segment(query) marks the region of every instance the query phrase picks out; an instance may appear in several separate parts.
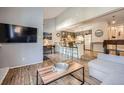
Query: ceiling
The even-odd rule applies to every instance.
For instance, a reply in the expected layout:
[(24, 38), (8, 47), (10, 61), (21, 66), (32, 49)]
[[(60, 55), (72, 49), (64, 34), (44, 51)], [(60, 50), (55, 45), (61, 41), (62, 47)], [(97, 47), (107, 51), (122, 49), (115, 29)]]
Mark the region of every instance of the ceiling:
[[(102, 21), (110, 23), (112, 22), (112, 16), (115, 16), (116, 24), (124, 24), (124, 9), (120, 9), (122, 10), (117, 11), (104, 15), (100, 16), (96, 18), (91, 19), (84, 22), (85, 21), (81, 22), (80, 22), (74, 25), (67, 27), (64, 29), (63, 30), (71, 31), (75, 31), (74, 32), (79, 30), (80, 28), (80, 30), (86, 27), (91, 25), (92, 23), (97, 22), (102, 22)], [(54, 18), (61, 14), (61, 13), (67, 9), (67, 7), (45, 7), (44, 10), (44, 19), (49, 19)]]
[(122, 9), (120, 10), (115, 12), (100, 16), (96, 18), (91, 19), (87, 21), (78, 23), (72, 26), (66, 28), (65, 30), (73, 32), (78, 31), (89, 26), (92, 26), (93, 23), (98, 22), (106, 22), (110, 24), (111, 24), (112, 20), (113, 20), (112, 16), (115, 16), (116, 25), (119, 25), (124, 24), (124, 9)]
[(61, 14), (61, 13), (68, 8), (64, 7), (45, 7), (43, 8), (44, 14), (44, 19), (49, 19), (54, 18)]
[(113, 19), (113, 15), (114, 16), (116, 17), (114, 18), (116, 22), (116, 25), (122, 24), (123, 23), (124, 25), (124, 9), (121, 9), (121, 10), (108, 14), (94, 19), (94, 21), (105, 21), (109, 23), (111, 23)]

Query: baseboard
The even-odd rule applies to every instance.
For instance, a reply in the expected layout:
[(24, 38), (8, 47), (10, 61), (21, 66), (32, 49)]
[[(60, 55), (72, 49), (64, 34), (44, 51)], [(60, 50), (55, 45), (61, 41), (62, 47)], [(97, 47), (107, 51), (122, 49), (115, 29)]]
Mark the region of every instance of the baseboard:
[(39, 62), (28, 64), (16, 66), (9, 67), (10, 69), (22, 67), (27, 66), (33, 65), (44, 62), (42, 61), (43, 62)]
[(92, 51), (94, 52), (103, 53), (105, 52), (99, 51)]
[(86, 49), (83, 51), (93, 51), (90, 49)]

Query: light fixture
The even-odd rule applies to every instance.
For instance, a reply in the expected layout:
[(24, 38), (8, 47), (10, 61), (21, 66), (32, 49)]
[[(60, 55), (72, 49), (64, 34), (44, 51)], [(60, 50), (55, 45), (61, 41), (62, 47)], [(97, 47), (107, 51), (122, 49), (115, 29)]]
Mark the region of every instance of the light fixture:
[(22, 28), (20, 27), (15, 27), (15, 32), (19, 34), (21, 33)]
[(50, 45), (49, 39), (45, 38), (44, 40), (43, 38), (43, 45), (46, 46)]
[(76, 42), (79, 43), (83, 43), (84, 39), (82, 35), (80, 35), (76, 37)]
[(70, 35), (68, 35), (67, 38), (68, 42), (73, 42), (74, 40), (74, 38)]
[(77, 40), (80, 41), (84, 41), (84, 39), (82, 35), (78, 36), (77, 35)]
[(116, 25), (115, 16), (112, 16), (113, 19), (112, 20), (111, 25), (112, 23), (111, 28), (111, 33), (112, 31), (111, 35), (112, 33), (111, 38), (116, 39), (116, 35), (117, 31)]
[(115, 24), (116, 23), (115, 18), (115, 16), (111, 16), (113, 17), (112, 24)]

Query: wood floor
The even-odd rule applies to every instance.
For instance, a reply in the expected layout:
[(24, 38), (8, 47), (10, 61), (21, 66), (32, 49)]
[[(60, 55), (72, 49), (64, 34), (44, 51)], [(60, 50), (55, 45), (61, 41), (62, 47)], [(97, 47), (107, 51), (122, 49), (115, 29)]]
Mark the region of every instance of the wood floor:
[[(40, 68), (54, 64), (56, 62), (53, 60), (48, 60), (50, 59), (46, 60), (42, 63), (31, 65), (17, 68), (11, 69), (9, 71), (2, 84), (5, 85), (36, 85), (36, 72), (38, 68)], [(93, 59), (93, 57), (91, 58), (89, 58), (85, 56), (84, 55), (83, 59), (77, 60), (77, 59), (74, 61), (81, 63), (79, 64), (83, 64), (85, 67), (85, 84), (83, 85), (99, 85), (101, 82), (92, 77), (91, 78), (88, 74), (88, 68), (87, 64), (89, 60)], [(73, 77), (69, 75), (56, 81), (50, 84), (51, 85), (78, 85), (82, 83)], [(81, 74), (82, 76), (82, 70), (78, 71), (72, 74), (74, 75), (78, 78), (80, 79), (82, 78)], [(42, 84), (40, 81), (39, 84)]]

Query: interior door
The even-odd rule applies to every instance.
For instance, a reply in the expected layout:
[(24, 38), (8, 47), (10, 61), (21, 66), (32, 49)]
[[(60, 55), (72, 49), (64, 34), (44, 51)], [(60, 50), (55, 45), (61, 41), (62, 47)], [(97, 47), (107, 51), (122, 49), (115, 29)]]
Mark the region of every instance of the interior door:
[(89, 35), (84, 35), (85, 45), (85, 50), (91, 50), (91, 34), (87, 34)]

